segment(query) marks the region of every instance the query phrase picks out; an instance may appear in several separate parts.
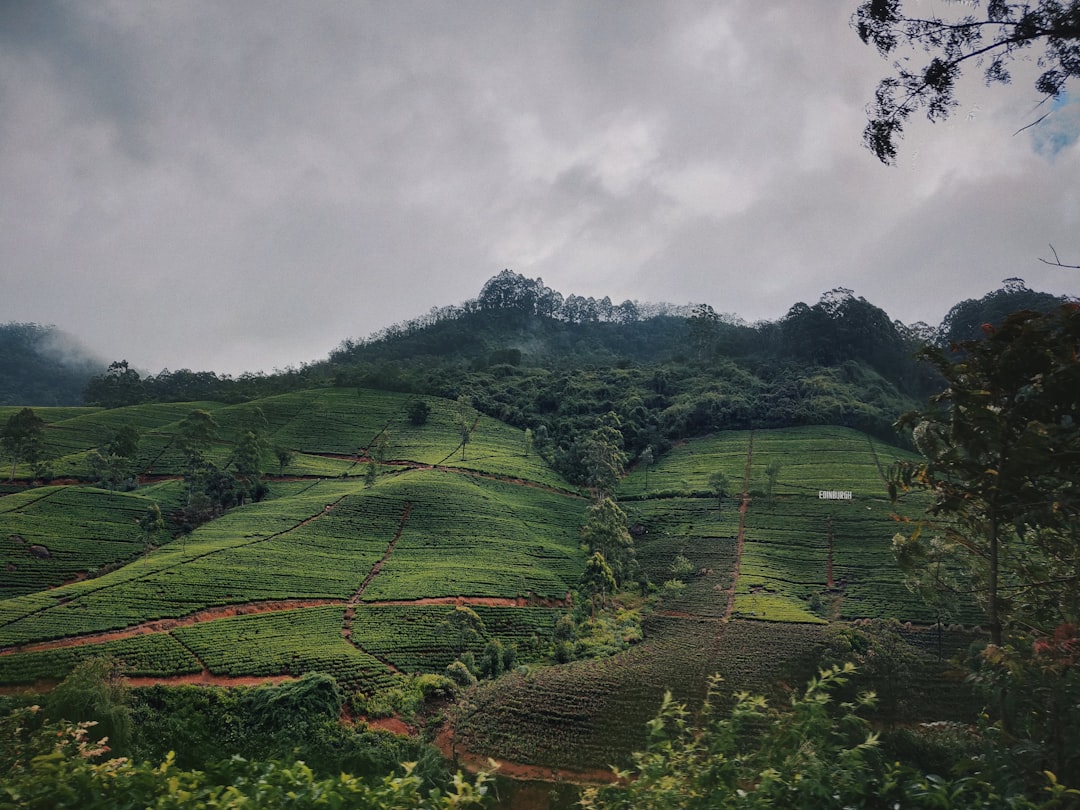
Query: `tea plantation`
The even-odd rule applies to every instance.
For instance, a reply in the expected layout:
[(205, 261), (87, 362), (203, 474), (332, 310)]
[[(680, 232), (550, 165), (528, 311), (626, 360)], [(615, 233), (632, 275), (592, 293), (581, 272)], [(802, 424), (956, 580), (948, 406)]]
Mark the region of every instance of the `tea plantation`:
[[(557, 768), (603, 768), (644, 744), (645, 724), (667, 688), (689, 701), (701, 700), (709, 676), (720, 671), (735, 689), (768, 690), (771, 683), (811, 672), (830, 623), (882, 618), (913, 622), (907, 632), (918, 641), (940, 617), (908, 590), (890, 552), (896, 521), (882, 473), (903, 452), (851, 429), (824, 427), (725, 432), (683, 443), (624, 477), (618, 492), (644, 576), (639, 596), (627, 597), (614, 648), (582, 652), (574, 662), (555, 664), (551, 646), (562, 616), (584, 608), (576, 592), (587, 560), (578, 538), (589, 497), (558, 475), (517, 429), (482, 415), (463, 426), (458, 402), (423, 396), (428, 418), (418, 425), (409, 415), (414, 396), (377, 390), (336, 388), (283, 394), (239, 405), (203, 402), (104, 409), (41, 409), (53, 481), (33, 487), (25, 464), (0, 502), (0, 685), (9, 690), (56, 682), (87, 657), (106, 654), (120, 661), (126, 675), (170, 682), (200, 677), (206, 683), (322, 672), (365, 701), (403, 688), (413, 674), (440, 673), (465, 654), (478, 661), (493, 642), (515, 651), (506, 675), (484, 681), (445, 714), (462, 744), (479, 754)], [(191, 500), (184, 420), (195, 409), (210, 415), (217, 428), (202, 450), (203, 459), (228, 470), (245, 433), (259, 433), (262, 491), (182, 533), (147, 529), (143, 517), (156, 506), (166, 518), (182, 513)], [(127, 424), (140, 431), (127, 492), (96, 487), (89, 458)], [(448, 625), (456, 608), (468, 607), (479, 621), (470, 636), (455, 635)], [(973, 625), (979, 616), (969, 604), (948, 618), (955, 623)], [(721, 498), (711, 487), (718, 471), (731, 483)], [(842, 499), (820, 497), (822, 492), (848, 492)]]

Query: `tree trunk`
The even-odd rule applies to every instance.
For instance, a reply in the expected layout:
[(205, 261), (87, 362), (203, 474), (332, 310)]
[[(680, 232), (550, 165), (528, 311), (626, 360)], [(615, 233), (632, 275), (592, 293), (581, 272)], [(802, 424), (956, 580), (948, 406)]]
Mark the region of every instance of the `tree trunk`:
[(998, 647), (1002, 645), (1002, 629), (999, 611), (998, 589), (999, 567), (999, 542), (998, 519), (992, 507), (990, 512), (988, 561), (989, 565), (988, 580), (988, 615), (990, 623), (990, 629), (991, 643)]

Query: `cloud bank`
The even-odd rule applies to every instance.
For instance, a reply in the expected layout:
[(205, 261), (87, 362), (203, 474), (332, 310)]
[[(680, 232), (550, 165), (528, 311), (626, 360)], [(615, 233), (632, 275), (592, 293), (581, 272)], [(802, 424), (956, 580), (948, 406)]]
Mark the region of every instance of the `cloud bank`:
[(966, 82), (957, 114), (941, 125), (912, 124), (895, 168), (882, 167), (861, 145), (864, 109), (887, 65), (848, 28), (852, 5), (824, 0), (653, 3), (402, 2), (34, 2), (0, 1), (0, 320), (53, 322), (108, 356), (152, 372), (183, 367), (232, 373), (279, 368), (321, 358), (341, 341), (476, 295), (484, 281), (506, 267), (567, 293), (646, 301), (703, 302), (750, 320), (779, 317), (797, 300), (813, 303), (828, 289), (847, 286), (903, 321), (939, 321), (953, 303), (995, 289), (1005, 277), (1022, 276), (1033, 288), (1076, 294), (1080, 275), (1038, 263), (1052, 242), (1064, 259), (1080, 257), (1080, 164), (1073, 103), (1022, 134), (1013, 135), (1044, 112), (1021, 69), (1012, 88), (984, 88), (976, 75)]

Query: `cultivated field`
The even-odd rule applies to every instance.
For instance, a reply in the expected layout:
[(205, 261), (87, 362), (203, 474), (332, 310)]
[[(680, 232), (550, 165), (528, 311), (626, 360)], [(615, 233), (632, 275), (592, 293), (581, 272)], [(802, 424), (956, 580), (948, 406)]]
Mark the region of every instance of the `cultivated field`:
[[(446, 625), (456, 605), (469, 605), (483, 621), (483, 631), (465, 646), (477, 657), (492, 638), (517, 648), (515, 671), (471, 691), (466, 707), (453, 716), (459, 743), (478, 753), (544, 766), (604, 768), (643, 743), (647, 721), (668, 687), (684, 700), (700, 700), (709, 675), (720, 671), (733, 689), (767, 690), (769, 682), (808, 674), (829, 622), (886, 617), (926, 624), (938, 618), (906, 589), (889, 549), (897, 526), (882, 473), (902, 452), (849, 429), (827, 428), (728, 432), (687, 442), (625, 477), (618, 496), (631, 524), (638, 562), (655, 588), (644, 607), (644, 639), (617, 655), (547, 667), (553, 628), (566, 612), (586, 561), (578, 533), (588, 500), (525, 446), (523, 432), (486, 417), (476, 417), (463, 453), (458, 403), (430, 397), (427, 424), (408, 422), (409, 395), (351, 388), (291, 393), (241, 405), (189, 403), (115, 409), (42, 409), (56, 484), (28, 487), (29, 469), (16, 470), (23, 483), (0, 498), (0, 556), (7, 569), (0, 586), (0, 686), (31, 685), (60, 679), (85, 657), (105, 653), (121, 661), (129, 677), (213, 682), (329, 672), (348, 689), (370, 696), (413, 673), (440, 672), (461, 652)], [(220, 427), (207, 456), (225, 467), (238, 439), (249, 429), (264, 434), (267, 498), (228, 511), (184, 536), (150, 543), (136, 522), (155, 503), (168, 515), (186, 502), (185, 460), (176, 440), (182, 419), (196, 407), (209, 412)], [(138, 426), (142, 439), (134, 462), (141, 484), (130, 493), (92, 487), (87, 456), (126, 423)], [(709, 488), (715, 472), (724, 472), (731, 489), (721, 500)], [(691, 562), (692, 571), (670, 584), (677, 555)], [(821, 499), (821, 490), (851, 492), (851, 499)], [(970, 607), (950, 620), (974, 623), (978, 616)], [(283, 465), (270, 447), (291, 451)], [(932, 649), (916, 627), (911, 638)]]

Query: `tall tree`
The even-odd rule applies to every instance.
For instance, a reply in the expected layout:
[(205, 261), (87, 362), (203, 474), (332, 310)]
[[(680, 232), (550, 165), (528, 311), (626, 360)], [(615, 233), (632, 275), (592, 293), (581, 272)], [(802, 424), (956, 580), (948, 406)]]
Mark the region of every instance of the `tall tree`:
[(176, 444), (192, 467), (205, 460), (205, 453), (216, 437), (218, 427), (218, 423), (210, 413), (201, 409), (192, 410), (181, 422), (179, 431), (176, 436)]
[(1027, 49), (1036, 46), (1038, 63), (1042, 70), (1034, 85), (1037, 92), (1049, 98), (1063, 94), (1068, 80), (1080, 76), (1080, 0), (1043, 0), (1019, 2), (969, 0), (945, 5), (955, 11), (950, 15), (924, 14), (921, 2), (917, 17), (906, 14), (901, 0), (864, 0), (851, 21), (863, 42), (874, 46), (883, 57), (891, 57), (898, 48), (922, 49), (930, 58), (926, 64), (915, 68), (905, 57), (894, 62), (893, 73), (879, 82), (864, 133), (864, 143), (884, 164), (895, 163), (898, 141), (911, 114), (923, 109), (931, 122), (945, 119), (958, 104), (954, 94), (957, 82), (969, 62), (982, 67), (987, 83), (1010, 83), (1009, 67), (1013, 60), (1027, 57)]
[(606, 604), (609, 596), (615, 592), (617, 584), (612, 570), (601, 553), (597, 551), (592, 554), (587, 563), (581, 579), (582, 588), (589, 597), (590, 601), (591, 615), (595, 618), (596, 609), (598, 605), (602, 607)]
[(709, 480), (709, 486), (711, 490), (717, 498), (718, 506), (718, 516), (722, 511), (723, 499), (728, 495), (730, 488), (730, 483), (725, 473), (721, 471), (716, 471), (711, 476)]
[(145, 383), (136, 370), (130, 368), (127, 360), (113, 361), (103, 374), (93, 377), (88, 383), (84, 392), (84, 400), (87, 404), (110, 408), (134, 404), (143, 401), (145, 397)]
[(959, 343), (957, 356), (935, 347), (923, 351), (949, 385), (925, 410), (906, 414), (899, 423), (909, 428), (923, 461), (899, 465), (891, 483), (893, 495), (912, 487), (930, 492), (930, 515), (939, 518), (930, 531), (919, 530), (896, 543), (901, 554), (918, 553), (918, 546), (939, 538), (957, 550), (980, 587), (994, 644), (1001, 645), (1004, 625), (1033, 627), (1046, 631), (1059, 623), (1080, 621), (1080, 433), (1080, 304), (1067, 304), (1047, 315), (1030, 312), (1014, 313), (997, 329), (987, 325), (987, 339)]
[(639, 457), (639, 461), (644, 467), (644, 484), (646, 492), (648, 491), (648, 475), (651, 467), (655, 460), (654, 452), (652, 446), (648, 445), (642, 452)]
[(276, 445), (274, 448), (274, 454), (279, 466), (279, 475), (283, 475), (284, 468), (293, 462), (294, 455), (293, 451), (287, 447), (282, 445)]
[(146, 508), (146, 510), (142, 517), (138, 520), (138, 524), (143, 534), (144, 540), (144, 554), (148, 554), (150, 549), (155, 545), (158, 535), (165, 529), (165, 522), (159, 506), (155, 502)]
[(255, 432), (250, 430), (245, 432), (235, 446), (232, 456), (232, 460), (235, 467), (241, 505), (248, 497), (258, 500), (263, 493), (262, 486), (260, 479), (262, 474), (262, 456), (266, 442)]
[(767, 487), (766, 493), (769, 506), (771, 507), (773, 503), (775, 488), (782, 466), (779, 460), (773, 458), (766, 467)]
[(581, 456), (587, 484), (593, 491), (597, 502), (601, 501), (613, 493), (625, 471), (626, 455), (622, 448), (623, 438), (619, 428), (619, 418), (613, 413), (608, 413), (601, 426), (589, 432), (581, 444)]
[(35, 464), (44, 456), (44, 432), (45, 422), (30, 408), (23, 408), (9, 418), (0, 433), (0, 447), (12, 460), (11, 474), (9, 480), (14, 480), (16, 468), (20, 461)]
[(458, 426), (461, 438), (461, 460), (466, 461), (466, 447), (476, 426), (478, 419), (478, 415), (473, 403), (472, 397), (463, 394), (458, 397), (456, 414)]
[(630, 580), (636, 572), (637, 564), (633, 540), (629, 532), (627, 516), (615, 501), (607, 496), (588, 507), (586, 519), (580, 531), (582, 541), (590, 554), (600, 553), (610, 568), (618, 585)]
[(134, 457), (138, 450), (140, 439), (138, 427), (127, 423), (112, 433), (109, 439), (102, 444), (100, 448), (89, 453), (87, 459), (97, 481), (106, 488), (111, 489), (127, 488), (134, 489), (137, 485), (137, 476), (133, 474)]
[(440, 628), (446, 632), (450, 637), (455, 655), (459, 658), (464, 654), (470, 645), (482, 639), (485, 629), (485, 625), (481, 617), (472, 609), (464, 605), (457, 605), (451, 613), (440, 624)]

